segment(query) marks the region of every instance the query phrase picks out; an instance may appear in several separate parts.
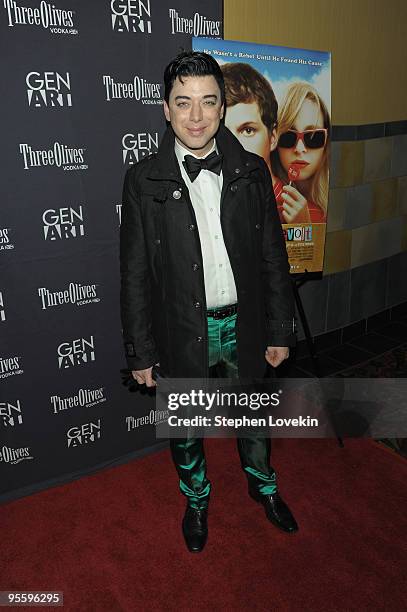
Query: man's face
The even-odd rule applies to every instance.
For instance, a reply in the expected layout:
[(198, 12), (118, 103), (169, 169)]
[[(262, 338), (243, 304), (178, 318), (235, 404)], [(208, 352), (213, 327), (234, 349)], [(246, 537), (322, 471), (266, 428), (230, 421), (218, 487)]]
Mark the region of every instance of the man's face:
[(166, 119), (170, 122), (178, 141), (189, 150), (198, 156), (203, 156), (211, 149), (214, 137), (219, 127), (220, 121), (223, 116), (224, 108), (221, 102), (221, 96), (219, 87), (213, 75), (194, 77), (183, 77), (183, 83), (177, 78), (171, 91), (168, 104), (164, 100), (164, 111)]
[(233, 106), (228, 107), (226, 112), (225, 123), (226, 127), (236, 136), (246, 150), (255, 153), (264, 158), (270, 168), (270, 151), (274, 149), (276, 145), (276, 131), (274, 128), (271, 133), (261, 119), (259, 107), (256, 101), (249, 103), (239, 103)]

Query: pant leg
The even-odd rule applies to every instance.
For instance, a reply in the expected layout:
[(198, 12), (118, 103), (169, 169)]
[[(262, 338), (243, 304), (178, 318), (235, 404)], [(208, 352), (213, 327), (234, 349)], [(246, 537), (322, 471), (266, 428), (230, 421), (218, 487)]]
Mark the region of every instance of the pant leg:
[[(195, 508), (202, 508), (207, 507), (209, 500), (211, 484), (207, 477), (206, 473), (207, 469), (204, 448), (204, 442), (202, 438), (172, 438), (170, 441), (170, 447), (173, 461), (175, 465), (179, 478), (179, 485), (181, 493), (186, 496), (188, 500), (188, 504)], [(220, 340), (221, 339), (219, 322), (213, 319), (208, 319), (208, 340), (209, 362), (210, 369), (209, 373), (209, 377), (217, 377), (216, 369), (221, 356), (220, 351), (221, 347)]]
[(260, 494), (273, 494), (277, 491), (276, 474), (273, 468), (270, 464), (271, 443), (270, 438), (259, 437), (253, 436), (254, 437), (239, 438), (236, 440), (242, 468), (246, 474), (248, 483), (250, 489)]
[(179, 478), (179, 485), (181, 493), (187, 497), (189, 505), (195, 508), (204, 508), (208, 505), (211, 486), (210, 482), (206, 476), (206, 462), (202, 438), (170, 438), (170, 445), (171, 453)]
[[(246, 474), (248, 481), (249, 487), (259, 494), (271, 494), (275, 492), (277, 488), (276, 483), (276, 475), (273, 468), (270, 464), (271, 444), (270, 438), (260, 437), (254, 432), (250, 437), (244, 438), (237, 438), (237, 445), (242, 468)], [(219, 376), (226, 378), (238, 378), (235, 327), (236, 317), (232, 321), (232, 317), (223, 319), (224, 323), (221, 328), (221, 340), (222, 358), (218, 368)]]

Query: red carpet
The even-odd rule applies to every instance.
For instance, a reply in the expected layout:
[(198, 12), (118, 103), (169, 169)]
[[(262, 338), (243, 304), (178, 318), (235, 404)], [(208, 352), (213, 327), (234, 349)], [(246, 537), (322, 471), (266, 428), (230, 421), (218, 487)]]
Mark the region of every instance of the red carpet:
[(177, 491), (177, 481), (168, 450), (5, 505), (0, 507), (1, 553), (0, 590), (59, 590), (64, 592), (64, 610), (79, 612), (174, 610), (190, 611), (219, 610), (323, 611), (404, 610), (407, 596), (405, 573), (407, 558), (405, 543), (407, 530), (405, 487), (407, 478), (407, 462), (369, 440), (347, 440), (343, 450), (332, 440), (274, 440), (273, 458), (283, 496), (292, 508), (301, 528), (298, 534), (286, 535), (269, 524), (262, 509), (247, 496), (245, 479), (240, 467), (234, 440), (208, 440), (207, 445), (209, 475), (213, 484), (208, 543), (202, 555), (192, 555), (186, 551), (180, 529), (185, 503)]

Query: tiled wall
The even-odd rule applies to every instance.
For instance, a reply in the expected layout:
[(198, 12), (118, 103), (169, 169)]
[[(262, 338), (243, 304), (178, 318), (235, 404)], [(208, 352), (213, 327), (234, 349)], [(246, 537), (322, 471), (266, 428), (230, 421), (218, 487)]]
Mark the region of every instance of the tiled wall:
[[(306, 282), (299, 290), (307, 316), (312, 335), (319, 335), (345, 326), (407, 300), (407, 121), (365, 126), (340, 126), (333, 129), (327, 236), (323, 279)], [(299, 338), (304, 337), (300, 329)]]

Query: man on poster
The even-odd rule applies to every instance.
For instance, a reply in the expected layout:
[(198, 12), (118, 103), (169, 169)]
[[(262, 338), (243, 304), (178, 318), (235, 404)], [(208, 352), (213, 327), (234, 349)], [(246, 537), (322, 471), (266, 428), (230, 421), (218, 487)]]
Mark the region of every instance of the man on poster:
[[(268, 363), (275, 368), (289, 355), (289, 347), (295, 343), (294, 304), (285, 244), (276, 208), (269, 171), (263, 159), (245, 150), (222, 122), (225, 105), (225, 92), (221, 69), (212, 57), (202, 52), (183, 52), (169, 64), (164, 72), (165, 90), (164, 110), (168, 126), (157, 153), (129, 169), (125, 177), (121, 229), (121, 311), (125, 349), (129, 367), (138, 383), (153, 387), (152, 367), (159, 362), (163, 375), (172, 378), (204, 378), (209, 376), (263, 378)], [(170, 439), (171, 452), (180, 480), (180, 490), (188, 499), (181, 529), (189, 552), (200, 552), (205, 546), (208, 531), (207, 516), (211, 485), (206, 475), (206, 465), (202, 438)], [(270, 521), (285, 532), (295, 532), (298, 528), (295, 519), (277, 491), (276, 476), (270, 462), (270, 439), (262, 437), (238, 438), (238, 448), (242, 467), (247, 475), (250, 497), (262, 504)]]
[(270, 82), (250, 64), (238, 62), (223, 64), (221, 67), (225, 82), (226, 112), (225, 124), (241, 143), (245, 149), (263, 157), (268, 166), (272, 179), (275, 198), (278, 203), (278, 209), (281, 223), (310, 223), (307, 201), (296, 188), (289, 184), (285, 184), (273, 173), (272, 158), (276, 158), (278, 113), (278, 103)]

